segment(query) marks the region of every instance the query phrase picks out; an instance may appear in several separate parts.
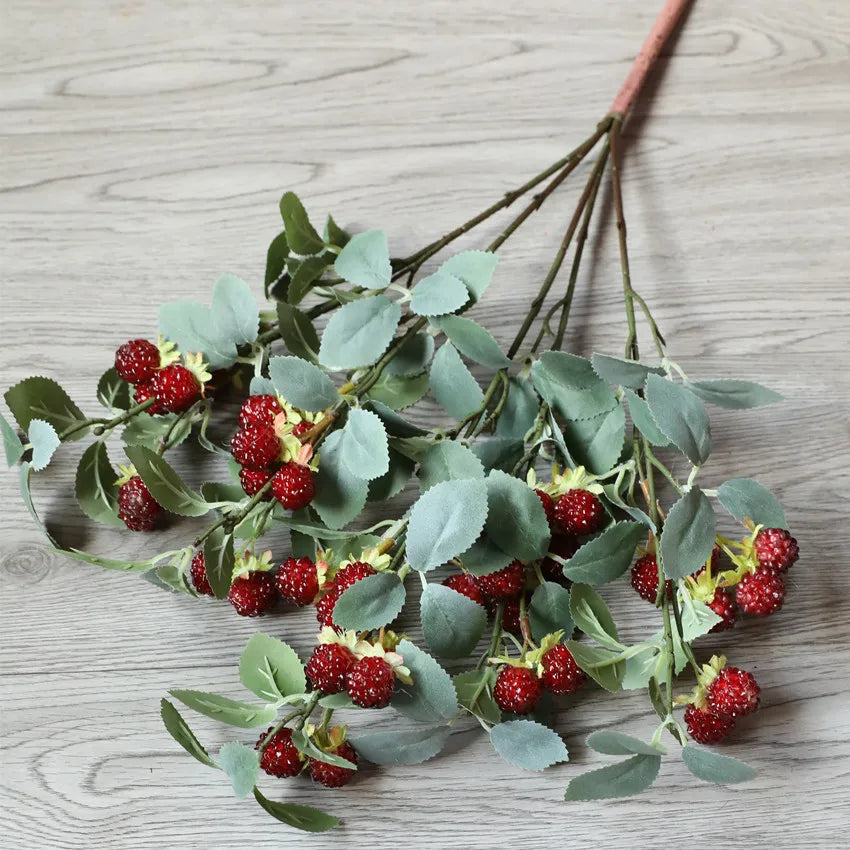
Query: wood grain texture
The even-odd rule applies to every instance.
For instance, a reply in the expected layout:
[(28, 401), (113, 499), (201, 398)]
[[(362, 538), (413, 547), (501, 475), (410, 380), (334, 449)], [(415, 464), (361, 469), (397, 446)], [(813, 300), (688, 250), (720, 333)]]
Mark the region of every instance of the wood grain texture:
[[(372, 770), (339, 794), (292, 782), (291, 799), (328, 807), (346, 818), (342, 831), (321, 837), (295, 835), (231, 794), (222, 776), (183, 756), (160, 726), (157, 701), (171, 685), (235, 691), (237, 654), (257, 624), (238, 620), (227, 606), (170, 598), (130, 576), (109, 574), (53, 555), (45, 548), (16, 491), (13, 474), (0, 477), (1, 650), (0, 843), (5, 848), (106, 848), (367, 847), (402, 841), (411, 848), (532, 846), (684, 847), (710, 832), (713, 846), (847, 847), (850, 758), (850, 654), (847, 499), (850, 313), (847, 166), (850, 150), (850, 8), (845, 1), (698, 0), (676, 45), (630, 124), (624, 187), (635, 285), (652, 304), (676, 360), (697, 377), (736, 375), (762, 381), (789, 397), (784, 405), (741, 414), (714, 410), (715, 457), (705, 473), (708, 487), (734, 475), (752, 475), (777, 490), (804, 551), (781, 615), (705, 644), (755, 672), (763, 686), (763, 710), (745, 722), (725, 750), (757, 766), (759, 779), (733, 790), (696, 785), (675, 758), (666, 759), (658, 784), (641, 798), (605, 804), (564, 804), (563, 787), (577, 771), (607, 762), (584, 747), (586, 732), (608, 726), (646, 736), (653, 726), (647, 703), (636, 693), (602, 699), (590, 689), (568, 702), (559, 719), (573, 762), (542, 774), (522, 773), (500, 762), (480, 735), (458, 733), (450, 753), (419, 767)], [(207, 4), (196, 1), (7, 0), (0, 27), (2, 310), (0, 367), (4, 387), (34, 372), (53, 376), (92, 411), (95, 383), (119, 342), (155, 327), (157, 303), (175, 297), (205, 298), (216, 275), (232, 270), (260, 289), (265, 247), (279, 227), (275, 208), (282, 188), (298, 190), (316, 217), (328, 210), (344, 225), (385, 227), (399, 253), (416, 249), (557, 158), (583, 136), (611, 100), (661, 3), (642, 0), (361, 2)], [(475, 313), (503, 343), (547, 267), (571, 206), (565, 191), (509, 244), (490, 293)], [(568, 343), (574, 351), (620, 351), (625, 335), (613, 233), (595, 231), (588, 253), (594, 269), (581, 277)], [(35, 483), (43, 514), (63, 539), (130, 556), (188, 536), (187, 524), (148, 539), (86, 529), (73, 503), (73, 448)], [(605, 593), (634, 639), (652, 627), (653, 612), (623, 586)], [(310, 613), (271, 617), (262, 626), (306, 650), (316, 627)], [(213, 747), (225, 740), (223, 730), (202, 721), (198, 728)], [(466, 245), (481, 245), (500, 228), (496, 220)]]

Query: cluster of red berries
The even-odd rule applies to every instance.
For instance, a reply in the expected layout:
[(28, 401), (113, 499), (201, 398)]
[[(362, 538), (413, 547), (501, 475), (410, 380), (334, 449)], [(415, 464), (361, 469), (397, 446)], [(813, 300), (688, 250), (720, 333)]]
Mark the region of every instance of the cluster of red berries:
[(155, 529), (158, 519), (163, 512), (162, 508), (152, 495), (140, 476), (134, 475), (119, 486), (117, 499), (118, 505), (118, 516), (131, 531), (151, 531)]
[[(352, 769), (330, 764), (315, 758), (304, 756), (295, 746), (292, 740), (292, 729), (283, 728), (275, 732), (263, 747), (263, 743), (275, 727), (271, 727), (260, 735), (255, 748), (259, 750), (262, 746), (260, 766), (267, 774), (279, 778), (297, 777), (306, 766), (313, 780), (327, 787), (336, 788), (347, 784), (352, 778), (356, 771)], [(339, 743), (334, 743), (324, 751), (357, 765), (358, 760), (357, 752), (347, 740)]]
[(734, 667), (723, 667), (700, 689), (697, 699), (687, 706), (684, 717), (688, 732), (691, 738), (699, 743), (709, 745), (718, 743), (728, 736), (734, 728), (736, 719), (756, 711), (760, 701), (760, 688), (752, 674)]

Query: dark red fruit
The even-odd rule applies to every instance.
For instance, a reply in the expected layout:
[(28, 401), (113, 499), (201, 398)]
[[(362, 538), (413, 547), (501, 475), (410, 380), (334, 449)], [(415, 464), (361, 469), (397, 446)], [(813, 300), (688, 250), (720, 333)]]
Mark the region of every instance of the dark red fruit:
[(493, 691), (493, 695), (497, 704), (501, 709), (518, 715), (527, 714), (535, 708), (541, 697), (543, 688), (541, 681), (529, 668), (507, 665), (500, 669)]
[(502, 629), (518, 637), (522, 635), (520, 620), (520, 598), (509, 599), (504, 601), (502, 613)]
[(575, 692), (585, 684), (587, 677), (583, 670), (578, 666), (568, 648), (563, 644), (557, 644), (546, 652), (541, 659), (544, 670), (541, 680), (544, 688), (554, 694), (565, 694)]
[(751, 713), (758, 708), (760, 700), (760, 688), (752, 674), (734, 667), (725, 667), (709, 685), (706, 692), (706, 698), (709, 710), (714, 714), (724, 717), (737, 718)]
[(321, 598), (316, 602), (317, 619), (322, 626), (334, 626), (333, 619), (333, 612), (337, 601), (341, 593), (338, 587), (331, 585)]
[(305, 507), (311, 502), (315, 494), (315, 485), (312, 472), (307, 466), (293, 462), (289, 462), (276, 472), (272, 479), (272, 490), (275, 497), (285, 509), (295, 511)]
[(205, 566), (205, 560), (203, 551), (198, 551), (193, 557), (190, 568), (190, 574), (193, 586), (199, 594), (213, 596), (214, 594), (207, 578)]
[[(549, 546), (549, 551), (562, 558), (569, 559), (576, 553), (580, 545), (578, 539), (571, 535), (558, 534), (553, 536)], [(546, 557), (541, 562), (541, 569), (546, 579), (563, 583), (567, 582), (563, 572), (563, 566), (552, 558)]]
[[(134, 389), (133, 397), (135, 404), (141, 404), (151, 398), (156, 398), (152, 381), (147, 381), (149, 382), (137, 384)], [(153, 404), (144, 410), (149, 415), (165, 414), (167, 411), (156, 399)]]
[(340, 644), (321, 644), (315, 647), (306, 666), (306, 673), (314, 688), (326, 694), (337, 694), (346, 690), (348, 673), (356, 661), (356, 658), (350, 649)]
[(293, 426), (292, 433), (295, 437), (299, 439), (305, 434), (313, 427), (313, 423), (308, 422), (305, 420), (301, 421)]
[(283, 411), (276, 397), (269, 394), (251, 396), (245, 400), (241, 408), (239, 416), (239, 426), (244, 429), (250, 426), (259, 425), (266, 425), (270, 426), (274, 424), (275, 417)]
[(265, 470), (279, 457), (281, 449), (281, 443), (273, 428), (269, 425), (250, 425), (236, 432), (231, 439), (230, 443), (232, 456), (240, 466), (253, 470)]
[[(317, 759), (309, 758), (311, 779), (327, 787), (332, 788), (344, 786), (352, 779), (356, 772), (356, 770), (328, 764)], [(357, 753), (349, 742), (345, 741), (334, 749), (327, 751), (354, 764), (358, 762)]]
[(393, 692), (395, 681), (395, 676), (391, 666), (384, 658), (376, 656), (367, 656), (356, 661), (349, 670), (347, 677), (347, 691), (353, 702), (364, 708), (385, 708), (389, 703)]
[(601, 502), (598, 497), (589, 491), (581, 489), (574, 489), (566, 492), (555, 502), (555, 520), (562, 530), (572, 535), (585, 535), (595, 533), (601, 527), (604, 516), (604, 510)]
[(550, 528), (555, 525), (555, 504), (550, 495), (541, 490), (537, 489), (535, 491), (540, 500), (545, 512)]
[[(262, 752), (260, 758), (260, 767), (268, 774), (278, 778), (292, 777), (301, 772), (304, 764), (301, 755), (292, 742), (292, 729), (284, 728), (274, 734)], [(270, 727), (267, 731), (261, 734), (254, 749), (259, 749), (266, 737), (273, 727)]]
[(158, 518), (162, 512), (162, 508), (156, 501), (143, 481), (140, 476), (134, 476), (124, 483), (120, 485), (118, 493), (118, 516), (131, 531), (150, 531), (154, 529)]
[(278, 591), (283, 598), (299, 606), (305, 606), (311, 603), (319, 592), (319, 581), (316, 564), (308, 557), (294, 558), (290, 557), (283, 562), (277, 573), (276, 581)]
[(510, 599), (519, 596), (523, 588), (525, 580), (525, 570), (523, 564), (517, 560), (500, 570), (478, 577), (477, 581), (482, 592), (491, 599), (496, 600)]
[(705, 710), (697, 708), (694, 704), (688, 704), (684, 714), (684, 718), (689, 736), (696, 742), (707, 745), (717, 744), (727, 737), (735, 727), (735, 721), (733, 717), (722, 717)]
[[(245, 493), (250, 496), (256, 495), (266, 484), (272, 477), (273, 473), (268, 470), (255, 470), (242, 468), (239, 473), (240, 482)], [(262, 501), (268, 501), (273, 498), (273, 494), (270, 488), (262, 497)]]
[(135, 384), (149, 382), (160, 365), (160, 354), (156, 345), (144, 339), (135, 339), (124, 344), (117, 349), (115, 356), (115, 368), (119, 376), (126, 382)]
[(736, 620), (737, 608), (735, 600), (731, 592), (724, 588), (717, 588), (713, 599), (707, 603), (708, 607), (716, 614), (722, 618), (710, 631), (712, 633), (720, 632), (733, 628)]
[(463, 595), (475, 602), (486, 607), (487, 601), (476, 580), (473, 576), (465, 573), (458, 573), (445, 579), (442, 584)]
[[(658, 591), (658, 564), (654, 554), (647, 554), (638, 559), (631, 571), (631, 583), (636, 592), (646, 601), (655, 602)], [(665, 585), (668, 596), (672, 590), (672, 583), (669, 579)]]
[(254, 617), (262, 615), (270, 606), (274, 599), (276, 592), (274, 580), (268, 572), (256, 571), (238, 577), (234, 580), (229, 592), (228, 598), (240, 616)]
[(797, 542), (787, 530), (775, 528), (761, 529), (755, 538), (755, 554), (761, 566), (771, 568), (778, 571), (784, 571), (788, 569), (797, 561), (799, 552)]
[(333, 626), (333, 612), (336, 603), (343, 591), (365, 577), (376, 574), (375, 570), (368, 564), (363, 562), (352, 562), (341, 569), (336, 575), (328, 590), (317, 603), (317, 618), (322, 626)]
[(172, 364), (156, 372), (152, 380), (152, 386), (157, 399), (162, 406), (168, 411), (176, 413), (184, 412), (200, 399), (202, 387), (196, 376), (187, 368), (179, 364)]
[(736, 587), (736, 601), (743, 612), (749, 614), (757, 616), (766, 616), (776, 612), (782, 607), (786, 591), (784, 582), (779, 572), (767, 567), (759, 567), (754, 573), (746, 574)]

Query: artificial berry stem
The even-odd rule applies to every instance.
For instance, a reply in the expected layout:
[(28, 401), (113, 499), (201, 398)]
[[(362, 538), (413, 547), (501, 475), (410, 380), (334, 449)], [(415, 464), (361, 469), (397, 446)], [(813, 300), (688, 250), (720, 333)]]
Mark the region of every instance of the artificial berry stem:
[(107, 431), (122, 424), (150, 407), (156, 402), (156, 398), (151, 398), (129, 409), (120, 415), (112, 419), (100, 418), (90, 418), (74, 424), (59, 434), (59, 440), (64, 441), (69, 437), (78, 432), (94, 426), (93, 431), (99, 437)]
[(193, 545), (196, 548), (202, 544), (214, 531), (223, 526), (234, 528), (247, 517), (250, 512), (263, 498), (270, 489), (272, 485), (271, 479), (258, 490), (238, 513), (232, 514), (227, 514), (218, 520), (205, 531), (202, 535), (195, 540)]

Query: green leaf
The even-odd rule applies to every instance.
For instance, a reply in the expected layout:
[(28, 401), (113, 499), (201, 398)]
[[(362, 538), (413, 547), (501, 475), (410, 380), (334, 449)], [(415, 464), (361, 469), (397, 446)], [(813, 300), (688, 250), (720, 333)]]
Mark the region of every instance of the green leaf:
[(184, 750), (201, 763), (209, 767), (218, 768), (218, 766), (209, 755), (207, 751), (200, 743), (182, 716), (176, 708), (169, 700), (161, 698), (161, 717), (166, 729), (172, 737)]
[(539, 410), (539, 400), (529, 381), (511, 377), (509, 381), (509, 393), (501, 414), (496, 425), (496, 434), (501, 437), (516, 440), (522, 440), (527, 432), (532, 428)]
[(506, 552), (524, 561), (542, 558), (547, 552), (551, 534), (545, 511), (536, 493), (522, 481), (498, 470), (492, 470), (486, 479), (488, 506), (486, 525), (488, 537)]
[(331, 433), (324, 441), (321, 448), (321, 463), (315, 478), (316, 494), (311, 504), (318, 513), (324, 523), (332, 529), (340, 529), (359, 515), (365, 505), (369, 485), (365, 479), (352, 474), (342, 456), (341, 447), (343, 439), (342, 432), (338, 430)]
[[(58, 433), (86, 420), (84, 415), (59, 384), (51, 379), (38, 376), (25, 379), (8, 390), (4, 395), (5, 401), (22, 431), (28, 432), (32, 419), (41, 419), (54, 427)], [(67, 439), (76, 440), (85, 435), (87, 429), (83, 428)]]
[(352, 475), (369, 480), (380, 477), (388, 471), (389, 465), (387, 434), (379, 417), (375, 414), (366, 410), (355, 408), (350, 411), (342, 434), (339, 449), (343, 461)]
[(614, 393), (610, 386), (595, 373), (589, 360), (575, 355), (557, 351), (547, 351), (532, 365), (531, 376), (537, 391), (561, 415), (571, 420), (587, 419), (600, 416), (614, 409), (617, 403)]
[(356, 751), (368, 761), (381, 765), (411, 765), (423, 762), (437, 755), (446, 744), (450, 735), (450, 729), (445, 726), (433, 726), (426, 728), (417, 728), (410, 730), (366, 733), (350, 739)]
[(589, 637), (607, 648), (617, 651), (623, 648), (619, 642), (617, 629), (609, 610), (603, 599), (587, 584), (574, 584), (571, 589), (570, 604), (570, 612), (576, 627)]
[(315, 833), (326, 832), (336, 827), (340, 822), (337, 818), (313, 807), (290, 803), (281, 803), (269, 800), (258, 789), (254, 788), (254, 796), (260, 806), (269, 814), (281, 822), (303, 831)]
[(125, 453), (157, 502), (166, 510), (182, 516), (202, 516), (209, 512), (210, 507), (200, 494), (189, 488), (167, 462), (155, 452), (145, 446), (126, 446)]
[(350, 234), (339, 226), (330, 214), (327, 218), (324, 233), (324, 238), (325, 242), (341, 248), (345, 246), (352, 238)]
[(117, 493), (116, 483), (118, 476), (110, 464), (105, 443), (98, 440), (90, 445), (81, 457), (77, 470), (75, 484), (75, 495), (80, 506), (86, 515), (94, 521), (124, 528), (124, 523), (118, 516)]
[(319, 354), (319, 363), (329, 369), (338, 370), (355, 368), (370, 365), (376, 362), (390, 344), (401, 316), (401, 307), (382, 294), (358, 300), (344, 305), (332, 314), (323, 334)]
[(334, 404), (339, 398), (336, 389), (330, 379), (319, 367), (297, 356), (277, 356), (269, 359), (269, 375), (276, 391), (295, 407), (308, 411), (320, 411)]
[(428, 390), (430, 383), (428, 372), (411, 377), (407, 377), (388, 374), (383, 374), (375, 384), (368, 390), (367, 397), (374, 402), (380, 403), (393, 410), (401, 410), (411, 406), (420, 400)]
[(505, 472), (511, 472), (523, 455), (523, 444), (521, 440), (516, 440), (500, 437), (486, 436), (478, 436), (472, 444), (472, 450), (482, 463), (487, 471), (498, 469)]
[(527, 770), (540, 771), (556, 763), (568, 761), (568, 751), (561, 737), (550, 728), (531, 720), (512, 720), (494, 726), (490, 733), (491, 741), (497, 753), (507, 762)]
[(514, 559), (511, 555), (505, 552), (489, 539), (486, 534), (482, 534), (471, 547), (462, 553), (458, 557), (465, 569), (474, 576), (481, 576), (501, 569), (509, 564)]
[(319, 704), (324, 708), (348, 708), (355, 709), (359, 708), (351, 699), (346, 692), (341, 693), (326, 695), (319, 700)]
[(404, 586), (395, 573), (379, 573), (362, 579), (344, 591), (339, 598), (333, 610), (333, 618), (334, 624), (344, 629), (352, 629), (362, 631), (382, 628), (392, 622), (399, 614), (405, 602), (406, 595)]
[(439, 271), (455, 276), (463, 282), (469, 291), (473, 303), (480, 299), (490, 283), (498, 260), (494, 253), (482, 251), (466, 251), (449, 258), (439, 267)]
[(412, 507), (407, 538), (407, 557), (413, 568), (424, 572), (440, 565), (469, 548), (482, 531), (487, 513), (487, 488), (484, 482), (479, 480), (453, 480), (439, 483), (422, 495)]
[(319, 338), (311, 321), (307, 315), (295, 307), (285, 302), (278, 302), (277, 309), (279, 328), (284, 343), (291, 354), (306, 360), (315, 361), (320, 347)]
[(753, 408), (785, 400), (781, 395), (757, 383), (740, 380), (721, 379), (688, 382), (684, 385), (701, 398), (704, 402), (728, 409), (742, 409)]
[(703, 748), (689, 744), (682, 749), (682, 759), (691, 773), (701, 780), (717, 784), (735, 784), (753, 779), (756, 775), (756, 771), (744, 762), (735, 758), (718, 754)]
[(272, 240), (267, 251), (264, 281), (264, 294), (267, 299), (270, 297), (270, 291), (271, 285), (284, 273), (285, 269), (286, 260), (289, 254), (289, 248), (285, 232), (282, 232)]
[(765, 487), (756, 481), (748, 478), (737, 478), (727, 480), (718, 488), (717, 497), (721, 505), (736, 519), (742, 521), (747, 517), (755, 523), (774, 528), (787, 529), (788, 525), (783, 509), (774, 495)]
[[(472, 670), (455, 675), (453, 679), (459, 702), (464, 708), (491, 725), (501, 723), (502, 714), (492, 695), (492, 688), (496, 678), (496, 670), (491, 666), (481, 670)], [(484, 688), (480, 687), (484, 681)]]
[(642, 755), (657, 756), (665, 752), (660, 746), (656, 747), (627, 734), (612, 730), (603, 730), (591, 733), (587, 739), (587, 745), (597, 752), (609, 755)]
[[(640, 651), (627, 658), (625, 664), (625, 671), (621, 684), (623, 690), (631, 690), (649, 688), (652, 681), (666, 681), (667, 669), (667, 651), (656, 643), (648, 642)], [(660, 716), (663, 720), (666, 715), (666, 707), (662, 705), (663, 712)]]
[(323, 273), (328, 264), (324, 256), (308, 257), (299, 262), (297, 269), (292, 273), (287, 295), (287, 301), (291, 304), (296, 305), (300, 303)]
[(307, 685), (303, 666), (295, 651), (285, 643), (259, 631), (252, 636), (241, 656), (239, 666), (240, 679), (245, 687), (267, 702), (274, 702), (284, 697), (305, 692)]
[(461, 279), (440, 270), (419, 281), (411, 290), (412, 299), (409, 308), (415, 313), (422, 316), (442, 316), (454, 312), (468, 302), (470, 295)]
[(349, 770), (357, 770), (357, 765), (335, 754), (326, 752), (321, 749), (300, 729), (294, 729), (292, 732), (292, 742), (299, 751), (309, 757), (323, 762), (329, 764)]
[(693, 573), (705, 564), (715, 545), (716, 520), (709, 500), (698, 487), (692, 487), (671, 508), (664, 524), (660, 540), (660, 552), (665, 575), (672, 579), (683, 578)]
[(243, 798), (252, 792), (259, 775), (259, 753), (254, 748), (238, 742), (230, 742), (223, 745), (219, 752), (219, 758), (222, 770), (227, 774), (231, 781), (235, 795), (239, 798)]
[(671, 381), (651, 373), (646, 380), (646, 399), (651, 414), (662, 433), (696, 465), (701, 464), (707, 459), (711, 451), (711, 441), (709, 419), (704, 406), (693, 392)]
[(415, 468), (415, 462), (391, 447), (388, 449), (389, 469), (384, 475), (369, 482), (368, 497), (369, 502), (386, 500), (393, 497), (403, 490), (412, 476)]
[(697, 638), (706, 634), (723, 619), (703, 602), (691, 598), (689, 593), (679, 594), (682, 602), (681, 609), (682, 637), (688, 644)]
[(609, 507), (614, 507), (618, 508), (632, 518), (643, 524), (649, 529), (654, 532), (657, 530), (655, 524), (645, 512), (633, 505), (628, 504), (622, 497), (614, 483), (600, 485), (602, 486), (604, 496), (603, 503), (609, 503)]
[(103, 406), (110, 410), (128, 410), (132, 403), (130, 391), (130, 385), (121, 378), (114, 367), (106, 371), (99, 380), (96, 393), (98, 400)]
[(566, 644), (578, 666), (583, 670), (603, 688), (610, 692), (615, 692), (620, 689), (625, 672), (625, 665), (623, 661), (615, 660), (622, 653), (603, 648), (590, 646), (570, 639)]
[(420, 375), (426, 368), (434, 353), (434, 339), (432, 335), (424, 332), (415, 334), (406, 341), (396, 353), (392, 360), (386, 365), (384, 373), (389, 375), (404, 376), (411, 376)]
[(572, 421), (567, 419), (563, 425), (563, 438), (575, 463), (583, 465), (595, 474), (604, 474), (616, 464), (621, 454), (625, 438), (625, 413), (622, 405), (618, 404), (612, 410), (597, 417)]
[(660, 756), (642, 754), (603, 768), (585, 773), (571, 780), (566, 790), (565, 799), (569, 801), (583, 801), (618, 798), (636, 795), (651, 786), (657, 777), (661, 761)]
[(142, 445), (154, 450), (158, 448), (162, 440), (168, 438), (168, 447), (174, 447), (187, 438), (191, 432), (191, 420), (187, 417), (183, 417), (180, 424), (177, 424), (178, 414), (166, 414), (153, 417), (148, 415), (139, 415), (130, 420), (122, 431), (122, 439), (126, 445)]
[(451, 678), (435, 659), (406, 639), (400, 641), (396, 651), (402, 656), (405, 666), (410, 669), (413, 682), (412, 686), (401, 682), (397, 686), (390, 705), (400, 713), (419, 722), (436, 722), (442, 719), (450, 719), (456, 715), (459, 709), (456, 691)]
[(235, 561), (233, 534), (227, 533), (220, 527), (211, 532), (204, 542), (204, 554), (206, 575), (216, 599), (223, 599), (227, 597), (231, 586)]
[(384, 289), (391, 282), (391, 267), (386, 233), (379, 230), (370, 230), (353, 236), (337, 257), (334, 266), (336, 273), (346, 281), (370, 289)]
[(290, 248), (298, 254), (303, 255), (317, 254), (324, 249), (324, 242), (309, 221), (307, 214), (300, 200), (294, 192), (285, 192), (280, 201), (280, 211), (284, 224), (287, 241)]
[(22, 442), (14, 430), (3, 417), (0, 417), (0, 431), (2, 431), (2, 435), (7, 466), (11, 468), (25, 453)]
[(232, 700), (225, 697), (210, 693), (191, 690), (171, 690), (170, 694), (190, 708), (206, 716), (228, 725), (240, 728), (253, 728), (273, 723), (277, 715), (277, 709), (271, 705), (255, 705)]
[(547, 581), (538, 586), (534, 591), (531, 598), (528, 613), (532, 635), (538, 643), (547, 635), (562, 630), (568, 638), (574, 629), (574, 625), (570, 610), (570, 591), (555, 583)]
[(650, 367), (633, 360), (627, 360), (602, 354), (594, 353), (591, 358), (591, 363), (594, 370), (599, 377), (611, 384), (637, 389), (643, 389), (648, 374), (665, 375), (664, 369), (660, 367)]
[(623, 521), (610, 526), (597, 537), (580, 547), (576, 553), (564, 566), (564, 575), (572, 581), (595, 585), (607, 583), (621, 576), (630, 566), (635, 549), (640, 541), (646, 534), (646, 529), (641, 523), (630, 521)]
[(449, 440), (444, 440), (432, 445), (425, 454), (420, 464), (418, 475), (423, 493), (440, 482), (458, 479), (483, 479), (485, 475), (483, 467), (479, 459), (465, 446), (455, 441)]
[(211, 307), (211, 313), (216, 333), (236, 345), (251, 343), (257, 338), (259, 327), (259, 309), (249, 286), (241, 279), (231, 274), (223, 274), (214, 283)]
[(54, 427), (42, 419), (31, 419), (27, 436), (32, 447), (32, 457), (31, 462), (33, 471), (40, 471), (48, 465), (55, 451), (60, 445), (59, 437)]
[(428, 646), (436, 655), (449, 658), (459, 658), (471, 653), (480, 639), (486, 626), (486, 611), (483, 606), (465, 596), (442, 584), (428, 584), (421, 596), (420, 607), (423, 635)]
[(491, 369), (502, 369), (510, 366), (511, 362), (505, 355), (492, 335), (482, 326), (470, 319), (457, 316), (444, 316), (432, 323), (443, 330), (453, 345), (465, 356), (471, 360)]
[(652, 445), (663, 447), (671, 445), (670, 441), (662, 432), (652, 417), (647, 402), (630, 390), (625, 390), (624, 395), (627, 400), (630, 414), (633, 424)]
[(484, 398), (483, 392), (451, 343), (445, 343), (438, 350), (431, 364), (430, 373), (431, 389), (438, 403), (452, 416), (457, 419), (462, 419), (480, 406)]

